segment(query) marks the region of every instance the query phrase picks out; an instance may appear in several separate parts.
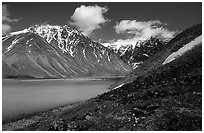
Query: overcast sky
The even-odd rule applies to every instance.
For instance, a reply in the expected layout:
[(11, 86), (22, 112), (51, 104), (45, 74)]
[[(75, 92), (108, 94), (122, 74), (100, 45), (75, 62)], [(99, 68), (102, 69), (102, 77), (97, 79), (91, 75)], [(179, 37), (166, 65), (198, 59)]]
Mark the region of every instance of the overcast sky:
[(167, 39), (171, 38), (181, 31), (189, 27), (202, 22), (202, 4), (197, 2), (198, 3), (157, 3), (159, 2), (151, 3), (146, 2), (144, 3), (137, 3), (139, 2), (131, 3), (105, 3), (107, 2), (99, 3), (40, 3), (13, 3), (9, 2), (7, 3), (3, 3), (2, 10), (3, 33), (7, 33), (20, 30), (27, 28), (32, 25), (41, 24), (47, 22), (54, 25), (68, 25), (74, 27), (79, 30), (84, 34), (96, 41), (105, 42), (133, 42), (140, 39), (144, 39), (150, 36), (158, 36), (162, 38)]

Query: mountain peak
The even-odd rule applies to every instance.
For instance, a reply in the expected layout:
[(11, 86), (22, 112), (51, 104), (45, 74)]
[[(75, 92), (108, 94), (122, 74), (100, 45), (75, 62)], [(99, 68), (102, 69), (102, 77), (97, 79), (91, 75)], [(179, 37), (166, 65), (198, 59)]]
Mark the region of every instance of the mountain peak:
[(41, 24), (39, 25), (35, 25), (28, 28), (29, 31), (31, 32), (35, 32), (39, 34), (39, 33), (43, 32), (47, 33), (45, 32), (54, 32), (59, 31), (63, 32), (61, 31), (66, 30), (69, 32), (73, 32), (79, 34), (83, 34), (73, 28), (70, 27), (66, 25), (61, 26), (57, 25), (45, 24)]
[(53, 39), (57, 41), (58, 43), (62, 43), (62, 41), (67, 39), (70, 36), (74, 34), (74, 35), (78, 35), (83, 36), (83, 34), (76, 30), (66, 25), (62, 26), (46, 24), (41, 24), (43, 25), (38, 25), (32, 26), (28, 28), (29, 31), (35, 33), (39, 35), (45, 39), (50, 43)]
[[(2, 38), (3, 40), (15, 35), (17, 36), (21, 34), (28, 33), (33, 33), (40, 36), (41, 37), (48, 43), (57, 45), (62, 51), (63, 52), (67, 52), (71, 53), (72, 56), (74, 56), (75, 51), (73, 46), (75, 46), (79, 43), (77, 42), (91, 42), (91, 40), (80, 32), (66, 25), (62, 26), (47, 24), (42, 24), (38, 25), (35, 25), (20, 31), (10, 33), (9, 35), (6, 35)], [(68, 44), (69, 45), (71, 46), (69, 50), (68, 48)], [(92, 45), (92, 43), (89, 44)], [(17, 41), (19, 40), (18, 38)]]
[(123, 62), (118, 55), (112, 52), (98, 43), (95, 42), (78, 31), (66, 25), (62, 26), (59, 26), (47, 24), (43, 24), (41, 25), (35, 25), (21, 31), (11, 33), (8, 35), (2, 37), (2, 49), (4, 64), (5, 64), (3, 77), (10, 78), (14, 77), (19, 78), (29, 77), (36, 78), (63, 78), (80, 77), (103, 76), (125, 75), (131, 71), (132, 69)]
[(122, 60), (123, 60), (128, 64), (134, 69), (138, 67), (138, 65), (142, 64), (142, 63), (154, 54), (165, 46), (166, 46), (167, 43), (163, 41), (158, 38), (154, 37), (151, 36), (145, 40), (141, 40), (136, 42), (136, 45), (129, 45), (126, 47), (121, 47), (118, 51)]

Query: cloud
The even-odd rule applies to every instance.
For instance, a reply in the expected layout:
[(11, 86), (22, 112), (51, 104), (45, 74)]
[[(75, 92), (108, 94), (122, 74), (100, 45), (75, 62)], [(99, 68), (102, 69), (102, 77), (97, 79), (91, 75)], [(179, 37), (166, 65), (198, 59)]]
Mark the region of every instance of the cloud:
[(175, 33), (174, 31), (170, 31), (162, 26), (168, 24), (162, 23), (158, 20), (146, 21), (126, 20), (122, 20), (121, 22), (117, 23), (115, 27), (116, 33), (120, 34), (121, 33), (126, 33), (132, 35), (133, 35), (139, 39), (145, 39), (151, 36), (156, 37), (162, 37), (163, 39), (167, 39), (172, 38)]
[[(120, 45), (125, 45), (132, 44), (132, 45), (136, 44), (136, 42), (140, 40), (144, 40), (152, 36), (153, 37), (157, 37), (163, 40), (169, 40), (174, 37), (175, 33), (176, 33), (175, 31), (171, 31), (163, 27), (164, 25), (168, 25), (157, 20), (146, 21), (128, 20), (123, 20), (121, 21), (116, 23), (116, 24), (114, 27), (117, 34), (127, 34), (129, 38), (125, 39), (119, 39), (113, 42), (109, 43), (109, 44), (116, 45), (119, 49)], [(104, 45), (108, 45), (108, 43), (107, 44)]]
[(109, 20), (104, 17), (104, 13), (105, 13), (109, 10), (105, 7), (101, 7), (96, 5), (94, 6), (87, 6), (81, 5), (81, 6), (75, 9), (75, 11), (71, 17), (72, 22), (69, 23), (73, 26), (76, 26), (78, 30), (82, 32), (83, 34), (88, 36), (89, 35), (95, 30), (101, 28), (101, 25), (109, 21)]
[(10, 13), (8, 9), (8, 5), (2, 5), (2, 34), (8, 34), (11, 30), (10, 22), (11, 23), (12, 22), (16, 22), (22, 19), (15, 19), (11, 18), (11, 17)]
[(7, 24), (2, 24), (2, 34), (8, 34), (11, 30), (11, 26)]

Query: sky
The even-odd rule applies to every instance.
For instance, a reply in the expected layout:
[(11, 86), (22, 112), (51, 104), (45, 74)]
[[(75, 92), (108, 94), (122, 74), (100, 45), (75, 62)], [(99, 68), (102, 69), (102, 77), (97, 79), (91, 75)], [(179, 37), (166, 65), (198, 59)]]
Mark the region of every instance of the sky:
[(134, 43), (139, 40), (147, 38), (151, 36), (158, 37), (165, 40), (169, 40), (170, 39), (180, 32), (194, 25), (202, 22), (202, 2), (176, 2), (172, 3), (164, 2), (163, 3), (155, 2), (152, 3), (148, 2), (141, 3), (137, 2), (99, 2), (86, 3), (78, 2), (77, 3), (71, 2), (44, 2), (46, 3), (38, 2), (29, 2), (25, 3), (21, 2), (2, 2), (2, 33), (5, 34), (15, 31), (22, 30), (29, 27), (33, 25), (47, 23), (54, 25), (68, 25), (77, 29), (87, 36), (96, 41), (100, 42), (104, 44), (110, 44), (117, 45), (121, 43)]

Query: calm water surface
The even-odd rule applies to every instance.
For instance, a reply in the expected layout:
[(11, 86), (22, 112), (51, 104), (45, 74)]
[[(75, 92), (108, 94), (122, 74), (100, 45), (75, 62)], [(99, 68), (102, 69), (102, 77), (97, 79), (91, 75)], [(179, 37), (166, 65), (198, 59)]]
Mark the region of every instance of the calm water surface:
[(8, 80), (3, 80), (2, 85), (2, 115), (3, 120), (9, 118), (14, 117), (20, 114), (27, 114), (39, 111), (47, 110), (52, 108), (57, 107), (71, 103), (78, 102), (76, 101), (86, 100), (108, 91), (108, 87), (112, 84), (113, 84), (113, 81), (95, 80), (58, 80), (36, 81), (30, 81)]

